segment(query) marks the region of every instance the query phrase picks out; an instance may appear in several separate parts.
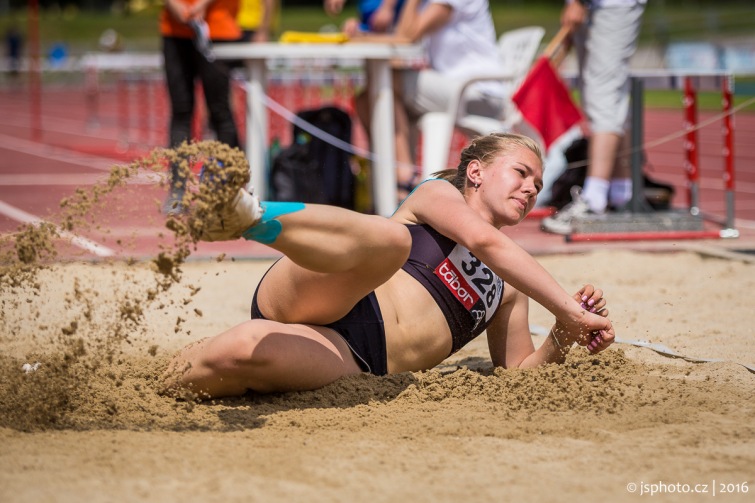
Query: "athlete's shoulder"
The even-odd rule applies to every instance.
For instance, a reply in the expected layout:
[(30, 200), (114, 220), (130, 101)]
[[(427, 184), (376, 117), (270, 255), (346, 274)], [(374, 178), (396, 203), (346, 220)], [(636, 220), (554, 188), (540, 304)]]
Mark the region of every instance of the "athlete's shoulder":
[(436, 197), (440, 196), (445, 197), (461, 197), (461, 194), (457, 188), (450, 182), (446, 180), (432, 178), (421, 182), (413, 191), (410, 196), (415, 195), (423, 197)]

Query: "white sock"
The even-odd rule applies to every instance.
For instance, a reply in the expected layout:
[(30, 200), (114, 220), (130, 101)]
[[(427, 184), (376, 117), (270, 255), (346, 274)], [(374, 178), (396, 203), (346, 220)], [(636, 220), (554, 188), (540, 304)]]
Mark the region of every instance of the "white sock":
[(609, 181), (601, 178), (588, 176), (586, 179), (583, 189), (581, 193), (581, 197), (588, 205), (591, 210), (596, 213), (602, 213), (606, 210), (608, 199)]
[(627, 204), (631, 199), (633, 186), (631, 178), (617, 178), (611, 180), (608, 195), (608, 200), (613, 207), (619, 208)]

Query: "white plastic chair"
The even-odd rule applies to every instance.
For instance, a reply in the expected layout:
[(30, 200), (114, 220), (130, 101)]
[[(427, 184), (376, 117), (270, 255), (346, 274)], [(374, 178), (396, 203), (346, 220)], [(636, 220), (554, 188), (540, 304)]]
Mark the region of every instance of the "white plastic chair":
[[(423, 138), (422, 147), (422, 179), (428, 179), (432, 173), (446, 168), (451, 141), (456, 126), (469, 136), (481, 135), (496, 131), (511, 131), (514, 126), (521, 121), (521, 116), (510, 99), (528, 72), (535, 58), (545, 33), (545, 29), (537, 26), (531, 26), (505, 32), (499, 37), (498, 50), (505, 72), (478, 76), (461, 83), (449, 103), (446, 111), (426, 113), (420, 118), (418, 125)], [(504, 108), (502, 116), (494, 117), (471, 115), (460, 109), (463, 93), (469, 85), (484, 80), (495, 80), (503, 82), (505, 87)]]

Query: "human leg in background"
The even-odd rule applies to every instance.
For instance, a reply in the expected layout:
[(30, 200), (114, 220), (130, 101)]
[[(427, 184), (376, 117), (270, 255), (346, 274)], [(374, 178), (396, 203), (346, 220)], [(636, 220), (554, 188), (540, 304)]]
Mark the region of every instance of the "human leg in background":
[(622, 137), (612, 133), (595, 133), (590, 138), (588, 158), (589, 159), (588, 172), (582, 192), (581, 197), (593, 213), (602, 213), (606, 210), (611, 177), (617, 160), (616, 156)]
[(631, 189), (631, 182), (625, 179), (630, 177), (624, 173), (614, 173), (614, 168), (623, 166), (617, 156), (629, 117), (629, 61), (636, 49), (644, 3), (630, 6), (592, 8), (589, 22), (581, 27), (574, 37), (579, 58), (580, 68), (582, 104), (591, 129), (587, 177), (582, 192), (575, 191), (574, 201), (552, 217), (545, 218), (540, 226), (545, 231), (560, 234), (570, 234), (573, 230), (573, 222), (592, 214), (606, 212), (612, 178), (617, 180), (615, 192)]
[(585, 33), (582, 61), (582, 90), (584, 110), (589, 122), (591, 131), (587, 179), (581, 195), (593, 212), (602, 213), (606, 211), (611, 179), (625, 179), (620, 184), (626, 185), (629, 178), (628, 157), (619, 160), (618, 156), (620, 148), (628, 152), (628, 138), (625, 133), (628, 128), (630, 109), (630, 58), (635, 53), (644, 6), (638, 3), (632, 6), (596, 8), (592, 11), (590, 23)]
[[(416, 175), (414, 156), (411, 141), (417, 136), (412, 133), (412, 125), (403, 99), (402, 78), (402, 72), (393, 72), (394, 106), (394, 138), (395, 144), (397, 191), (397, 203), (403, 200), (413, 188)], [(365, 90), (355, 97), (355, 106), (359, 120), (370, 138), (371, 132), (370, 126), (372, 117), (369, 100), (369, 91)]]
[(209, 113), (209, 118), (211, 126), (216, 135), (217, 140), (232, 147), (239, 147), (238, 135), (230, 104), (230, 69), (223, 61), (209, 61), (197, 53), (197, 71), (203, 87), (205, 99)]
[[(340, 319), (359, 301), (392, 276), (408, 257), (411, 240), (406, 227), (382, 217), (362, 214), (331, 206), (294, 203), (261, 203), (264, 214), (256, 216), (249, 214), (256, 206), (252, 195), (240, 190), (247, 203), (234, 205), (235, 211), (248, 213), (235, 219), (243, 226), (250, 221), (256, 222), (250, 229), (242, 230), (247, 239), (261, 239), (271, 247), (285, 254), (267, 273), (257, 289), (257, 306), (266, 319), (253, 319), (211, 338), (200, 341), (184, 349), (174, 358), (165, 376), (166, 388), (185, 388), (206, 398), (240, 394), (249, 389), (262, 392), (315, 389), (346, 375), (362, 372), (347, 344), (335, 331), (322, 326)], [(258, 233), (255, 229), (266, 225), (273, 227)]]
[[(196, 75), (196, 63), (194, 59), (196, 51), (191, 40), (172, 37), (162, 37), (164, 64), (167, 88), (170, 100), (171, 110), (169, 133), (169, 147), (176, 147), (191, 138), (191, 125), (194, 109), (194, 82)], [(177, 165), (171, 165), (169, 194), (163, 206), (163, 213), (168, 214), (182, 211), (182, 201), (185, 190), (185, 177)]]
[(631, 173), (631, 155), (630, 134), (624, 134), (621, 139), (616, 156), (615, 163), (612, 173), (608, 194), (608, 205), (613, 210), (621, 210), (625, 208), (632, 198), (632, 191), (633, 187)]
[(412, 131), (412, 124), (403, 97), (398, 91), (400, 87), (400, 75), (394, 72), (394, 92), (396, 95), (394, 101), (394, 118), (395, 138), (397, 190), (399, 202), (408, 196), (413, 189), (416, 176), (415, 159), (413, 154), (414, 150), (410, 142), (412, 138), (416, 138)]

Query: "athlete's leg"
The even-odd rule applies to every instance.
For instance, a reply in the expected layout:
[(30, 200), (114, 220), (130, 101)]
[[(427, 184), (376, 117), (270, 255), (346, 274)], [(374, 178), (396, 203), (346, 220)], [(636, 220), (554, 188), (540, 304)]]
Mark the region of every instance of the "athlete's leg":
[(331, 329), (304, 325), (287, 325), (266, 320), (250, 320), (214, 337), (202, 340), (187, 347), (173, 359), (164, 377), (165, 390), (188, 389), (203, 399), (239, 395), (251, 390), (263, 393), (280, 391), (307, 390), (320, 388), (344, 376), (358, 374), (361, 370), (344, 340)]
[(412, 238), (404, 225), (379, 216), (367, 215), (334, 206), (283, 202), (260, 202), (246, 191), (239, 189), (236, 197), (205, 223), (201, 238), (212, 241), (234, 239), (239, 237), (264, 243), (281, 252), (286, 256), (273, 267), (260, 286), (258, 297), (259, 306), (266, 318), (287, 323), (308, 323), (322, 326), (340, 319), (363, 297), (385, 282), (401, 267), (408, 256)]
[(230, 70), (225, 62), (216, 60), (211, 62), (202, 57), (197, 62), (198, 72), (202, 82), (206, 104), (209, 112), (209, 119), (218, 141), (233, 147), (239, 147), (238, 134), (230, 104), (231, 85), (230, 76)]
[(285, 255), (266, 275), (258, 290), (258, 304), (265, 317), (287, 323), (309, 323), (319, 325), (331, 323), (343, 317), (359, 300), (389, 279), (403, 264), (407, 258), (411, 244), (410, 234), (404, 225), (379, 216), (366, 215), (330, 206), (307, 204), (302, 210), (278, 217), (281, 231), (273, 242), (268, 244)]

